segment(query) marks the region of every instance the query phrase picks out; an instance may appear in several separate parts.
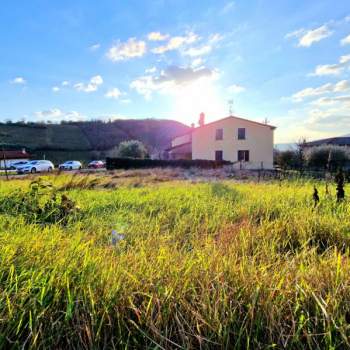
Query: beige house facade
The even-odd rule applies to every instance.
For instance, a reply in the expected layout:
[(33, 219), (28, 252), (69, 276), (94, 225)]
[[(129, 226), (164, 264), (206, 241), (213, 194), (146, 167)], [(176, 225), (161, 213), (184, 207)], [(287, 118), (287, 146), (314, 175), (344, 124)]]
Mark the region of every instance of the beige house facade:
[[(190, 158), (194, 160), (198, 159), (213, 160), (223, 160), (232, 162), (234, 167), (244, 169), (273, 169), (274, 126), (269, 125), (234, 116), (229, 117), (206, 124), (196, 128), (192, 128), (187, 134), (178, 136), (172, 140), (172, 147), (168, 149), (169, 159), (188, 159), (188, 152), (191, 152)], [(187, 150), (187, 156), (181, 154), (182, 148)]]

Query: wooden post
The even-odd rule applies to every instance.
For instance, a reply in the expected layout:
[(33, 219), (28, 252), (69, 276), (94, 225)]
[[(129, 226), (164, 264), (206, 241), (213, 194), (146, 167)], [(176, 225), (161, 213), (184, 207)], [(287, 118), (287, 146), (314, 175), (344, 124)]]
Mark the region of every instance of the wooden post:
[(3, 158), (5, 170), (6, 179), (9, 180), (8, 176), (7, 167), (6, 158), (4, 148), (2, 149), (3, 153)]

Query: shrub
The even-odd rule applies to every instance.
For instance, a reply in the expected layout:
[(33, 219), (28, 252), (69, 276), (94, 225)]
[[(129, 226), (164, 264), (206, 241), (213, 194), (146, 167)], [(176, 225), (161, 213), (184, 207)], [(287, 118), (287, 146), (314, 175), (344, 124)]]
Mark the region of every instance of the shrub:
[(223, 167), (225, 165), (229, 165), (232, 163), (228, 161), (195, 160), (168, 160), (146, 159), (120, 158), (106, 158), (106, 166), (108, 170), (119, 169), (130, 169), (145, 168), (168, 167), (176, 167), (187, 168), (196, 167), (206, 169), (210, 169)]
[(275, 155), (275, 161), (277, 165), (278, 166), (283, 169), (295, 169), (299, 168), (300, 164), (299, 158), (298, 154), (296, 150), (286, 150), (284, 151), (278, 151)]
[(61, 224), (66, 225), (71, 217), (78, 213), (79, 209), (73, 201), (64, 194), (60, 195), (50, 182), (46, 182), (39, 179), (31, 183), (28, 191), (24, 191), (18, 190), (7, 196), (0, 198), (0, 213), (3, 213), (13, 215), (23, 215), (27, 223), (50, 224), (58, 223)]
[(118, 147), (114, 150), (112, 150), (111, 154), (122, 158), (126, 157), (143, 159), (147, 157), (148, 153), (146, 148), (144, 144), (140, 141), (136, 140), (130, 140), (128, 141), (124, 141), (120, 143)]
[(311, 168), (318, 169), (327, 169), (331, 171), (341, 168), (343, 168), (350, 159), (348, 152), (345, 147), (338, 146), (334, 146), (328, 145), (330, 146), (319, 146), (310, 148), (305, 151), (307, 166)]

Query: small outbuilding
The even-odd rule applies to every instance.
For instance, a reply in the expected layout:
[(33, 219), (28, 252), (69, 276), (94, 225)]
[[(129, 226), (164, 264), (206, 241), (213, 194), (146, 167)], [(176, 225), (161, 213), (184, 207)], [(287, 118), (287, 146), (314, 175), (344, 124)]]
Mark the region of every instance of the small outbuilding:
[(6, 163), (6, 167), (8, 168), (12, 165), (10, 164), (20, 161), (29, 161), (31, 157), (31, 155), (24, 149), (20, 150), (0, 150), (0, 168), (4, 169)]

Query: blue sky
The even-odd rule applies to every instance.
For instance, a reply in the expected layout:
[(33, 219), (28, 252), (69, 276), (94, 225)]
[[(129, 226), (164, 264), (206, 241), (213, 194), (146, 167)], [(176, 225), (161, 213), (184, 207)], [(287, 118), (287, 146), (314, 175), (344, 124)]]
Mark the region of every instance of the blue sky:
[(348, 0), (322, 0), (297, 1), (293, 0), (190, 1), (174, 0), (135, 1), (89, 0), (33, 0), (29, 1), (3, 0), (0, 15), (1, 44), (0, 49), (0, 120), (48, 120), (52, 121), (103, 118), (171, 118), (190, 124), (197, 121), (200, 112), (205, 112), (208, 121), (223, 118), (229, 114), (228, 100), (233, 99), (233, 114), (258, 121), (267, 119), (277, 127), (276, 142), (293, 142), (302, 137), (309, 139), (350, 133), (350, 4)]

